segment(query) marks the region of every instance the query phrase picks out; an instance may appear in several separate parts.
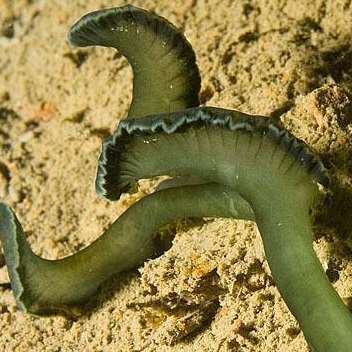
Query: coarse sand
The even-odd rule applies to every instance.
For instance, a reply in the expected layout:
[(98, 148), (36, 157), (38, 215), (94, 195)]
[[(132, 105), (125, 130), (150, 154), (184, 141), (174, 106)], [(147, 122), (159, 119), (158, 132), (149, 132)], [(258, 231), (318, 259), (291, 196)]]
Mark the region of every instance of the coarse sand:
[[(101, 141), (114, 130), (118, 121), (126, 116), (131, 98), (132, 72), (126, 60), (112, 48), (71, 49), (66, 40), (68, 29), (83, 14), (100, 8), (125, 5), (122, 0), (0, 0), (0, 197), (16, 210), (36, 254), (52, 259), (62, 257), (81, 249), (99, 236), (125, 209), (155, 186), (155, 182), (144, 182), (138, 194), (110, 203), (97, 197), (93, 186)], [(332, 173), (332, 185), (316, 218), (314, 247), (329, 278), (347, 304), (352, 306), (352, 157), (352, 52), (351, 29), (352, 5), (350, 0), (174, 0), (135, 0), (132, 4), (158, 13), (182, 29), (195, 50), (202, 77), (201, 103), (279, 118), (291, 132), (308, 143), (320, 156)], [(18, 311), (10, 289), (4, 260), (0, 251), (0, 351), (172, 351), (309, 352), (302, 332), (277, 291), (266, 260), (259, 232), (254, 223), (224, 219), (204, 219), (197, 221), (183, 221), (177, 224), (172, 248), (157, 259), (148, 261), (138, 270), (115, 277), (104, 284), (99, 293), (86, 307), (86, 313), (75, 320), (59, 316), (41, 317), (31, 316)]]

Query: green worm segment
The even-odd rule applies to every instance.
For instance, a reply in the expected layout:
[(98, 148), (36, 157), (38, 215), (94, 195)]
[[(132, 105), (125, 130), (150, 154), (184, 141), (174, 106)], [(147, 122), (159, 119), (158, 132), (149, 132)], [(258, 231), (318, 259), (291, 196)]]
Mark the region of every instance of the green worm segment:
[[(0, 204), (0, 239), (3, 245), (12, 286), (19, 308), (35, 314), (43, 314), (54, 311), (72, 312), (72, 305), (80, 304), (93, 294), (102, 282), (113, 274), (135, 267), (156, 254), (156, 247), (153, 240), (159, 227), (172, 220), (189, 216), (230, 216), (254, 220), (253, 213), (247, 202), (229, 188), (214, 185), (187, 187), (184, 181), (163, 183), (169, 188), (182, 185), (186, 187), (178, 188), (177, 193), (172, 189), (161, 192), (142, 200), (128, 210), (95, 242), (79, 253), (57, 261), (46, 260), (35, 255), (30, 248), (20, 224), (12, 210), (4, 204)], [(165, 19), (131, 6), (126, 6), (121, 8), (98, 11), (87, 15), (76, 23), (70, 31), (69, 38), (72, 44), (80, 46), (95, 45), (113, 46), (121, 51), (131, 63), (134, 74), (134, 96), (129, 116), (137, 117), (141, 114), (165, 111), (170, 112), (199, 104), (198, 97), (200, 85), (200, 77), (193, 50), (182, 34)], [(175, 210), (170, 206), (177, 203), (186, 205)], [(206, 199), (213, 199), (211, 204), (206, 203)], [(148, 223), (144, 223), (146, 218), (152, 219)], [(200, 180), (191, 184), (202, 183)], [(169, 209), (164, 208), (170, 203)], [(136, 243), (142, 247), (136, 248)]]
[(22, 228), (15, 214), (7, 205), (0, 203), (0, 237), (3, 247), (12, 287), (18, 306), (21, 310), (36, 314), (46, 314), (52, 312), (63, 312), (74, 315), (75, 307), (90, 298), (97, 290), (101, 283), (114, 274), (135, 268), (149, 258), (157, 256), (156, 234), (159, 228), (175, 220), (187, 217), (202, 217), (206, 216), (217, 217), (233, 217), (242, 219), (253, 220), (254, 216), (249, 204), (230, 188), (215, 184), (206, 185), (188, 186), (165, 189), (143, 198), (123, 213), (110, 227), (105, 233), (89, 246), (70, 256), (57, 260), (46, 260), (34, 254), (30, 248)]
[(82, 47), (96, 45), (116, 48), (126, 57), (132, 67), (134, 76), (133, 89), (133, 99), (128, 116), (139, 117), (154, 113), (171, 112), (199, 105), (198, 95), (200, 88), (200, 77), (194, 52), (191, 46), (180, 31), (164, 18), (132, 6), (128, 5), (123, 7), (102, 10), (87, 14), (72, 26), (69, 35), (69, 40), (72, 45)]
[(249, 116), (238, 112), (212, 108), (195, 108), (173, 114), (171, 120), (167, 114), (141, 119), (122, 121), (116, 133), (105, 142), (99, 164), (97, 183), (102, 194), (110, 198), (115, 198), (117, 193), (127, 191), (138, 179), (154, 177), (159, 175), (180, 176), (191, 175), (231, 187), (250, 204), (260, 231), (269, 265), (278, 288), (290, 310), (298, 320), (308, 342), (315, 351), (324, 352), (346, 352), (352, 349), (352, 319), (351, 314), (329, 282), (313, 249), (310, 210), (318, 196), (317, 182), (326, 185), (329, 180), (325, 169), (319, 160), (315, 158), (304, 143), (298, 140), (286, 131), (275, 125), (268, 119)]
[[(102, 150), (99, 159), (96, 181), (96, 190), (98, 194), (110, 200), (118, 200), (121, 194), (135, 188), (135, 182), (145, 176), (149, 177), (153, 174), (159, 175), (158, 170), (153, 168), (156, 163), (157, 155), (148, 155), (147, 159), (144, 154), (150, 149), (150, 144), (157, 145), (161, 134), (170, 135), (175, 134), (183, 136), (182, 131), (186, 128), (192, 127), (192, 132), (196, 126), (206, 126), (219, 127), (232, 132), (247, 133), (254, 138), (257, 133), (273, 142), (276, 149), (285, 149), (289, 155), (321, 184), (327, 186), (329, 182), (329, 177), (327, 171), (323, 165), (308, 148), (306, 144), (296, 138), (287, 131), (267, 117), (250, 115), (236, 111), (210, 107), (198, 107), (189, 109), (171, 114), (160, 114), (137, 119), (130, 119), (121, 121), (116, 132), (103, 143)], [(168, 169), (160, 174), (162, 175), (177, 176), (183, 176), (173, 172), (173, 157), (182, 151), (185, 158), (190, 161), (188, 147), (189, 142), (182, 145), (176, 145), (176, 150), (172, 150), (172, 144), (166, 148), (169, 154), (163, 161), (163, 166)], [(143, 143), (138, 151), (139, 155), (134, 159), (131, 154), (129, 142), (140, 136)], [(213, 182), (212, 175), (207, 172), (196, 177)], [(204, 152), (203, 147), (196, 138), (194, 142), (200, 155)], [(269, 153), (269, 157), (273, 153), (271, 149), (266, 150), (262, 149), (256, 153)], [(213, 169), (218, 170), (219, 166), (215, 165), (217, 159), (213, 159)], [(195, 175), (190, 171), (184, 173), (187, 177)], [(215, 138), (211, 147), (217, 149)], [(193, 165), (197, 165), (199, 159), (192, 160)], [(243, 159), (248, 162), (246, 153)], [(263, 148), (262, 144), (257, 148)], [(142, 172), (143, 176), (137, 173)]]
[[(318, 352), (350, 351), (352, 323), (350, 314), (328, 281), (312, 248), (312, 234), (309, 211), (318, 195), (316, 182), (326, 185), (329, 180), (325, 169), (304, 144), (268, 119), (215, 108), (196, 108), (176, 113), (175, 111), (200, 105), (198, 98), (200, 80), (193, 50), (182, 34), (165, 19), (131, 6), (121, 8), (98, 11), (85, 16), (73, 26), (69, 35), (70, 42), (77, 46), (101, 45), (116, 47), (131, 63), (134, 75), (133, 99), (129, 116), (135, 118), (121, 122), (116, 133), (104, 143), (100, 158), (96, 183), (98, 193), (110, 199), (117, 199), (122, 192), (129, 191), (139, 179), (161, 175), (169, 175), (175, 178), (160, 186), (161, 190), (141, 200), (129, 209), (95, 242), (78, 253), (59, 260), (46, 260), (37, 256), (31, 251), (20, 224), (12, 210), (4, 204), (0, 204), (0, 235), (15, 297), (20, 308), (31, 313), (40, 314), (52, 311), (71, 312), (74, 306), (88, 299), (105, 279), (116, 273), (136, 267), (146, 259), (156, 255), (155, 234), (160, 227), (176, 219), (188, 216), (221, 216), (256, 220), (261, 233), (269, 264), (278, 287), (287, 304), (300, 323), (310, 345)], [(141, 118), (145, 115), (167, 113)], [(194, 185), (184, 185), (187, 180)], [(196, 185), (205, 182), (217, 182)]]
[[(178, 29), (164, 18), (128, 4), (127, 6), (96, 11), (86, 15), (73, 25), (69, 33), (69, 42), (75, 46), (86, 46), (97, 45), (109, 47), (113, 47), (118, 50), (125, 56), (132, 67), (134, 75), (133, 90), (133, 98), (128, 117), (139, 118), (150, 114), (165, 113), (170, 113), (199, 105), (200, 76), (194, 52), (190, 44)], [(187, 184), (185, 180), (179, 179), (166, 182), (175, 186)], [(204, 183), (200, 178), (198, 182), (191, 183)]]

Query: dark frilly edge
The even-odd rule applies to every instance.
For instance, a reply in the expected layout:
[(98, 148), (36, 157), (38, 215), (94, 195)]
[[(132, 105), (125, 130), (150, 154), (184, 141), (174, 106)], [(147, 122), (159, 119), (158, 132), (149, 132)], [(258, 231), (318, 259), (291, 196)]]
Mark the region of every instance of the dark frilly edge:
[(84, 16), (73, 25), (70, 30), (68, 36), (68, 41), (74, 46), (82, 47), (95, 45), (108, 46), (114, 46), (114, 31), (125, 23), (129, 24), (133, 22), (148, 30), (155, 32), (157, 36), (158, 41), (167, 43), (168, 46), (174, 50), (174, 55), (184, 62), (185, 67), (189, 67), (187, 71), (182, 74), (189, 76), (189, 82), (192, 82), (195, 102), (192, 104), (195, 106), (199, 105), (199, 100), (198, 93), (200, 89), (200, 76), (198, 68), (196, 64), (196, 58), (192, 47), (181, 32), (169, 21), (162, 17), (131, 5), (127, 5), (122, 7), (101, 10), (90, 13)]
[(27, 311), (24, 303), (22, 300), (22, 296), (24, 292), (24, 287), (21, 278), (21, 271), (22, 271), (20, 258), (21, 258), (20, 248), (27, 248), (28, 245), (23, 233), (22, 227), (13, 211), (5, 203), (0, 203), (0, 239), (3, 246), (4, 254), (13, 292), (18, 306), (23, 311)]
[(330, 182), (328, 171), (305, 143), (297, 138), (271, 119), (261, 116), (248, 115), (240, 112), (210, 107), (200, 107), (174, 113), (171, 119), (169, 114), (163, 114), (136, 119), (128, 119), (121, 121), (115, 133), (104, 142), (99, 159), (96, 181), (96, 190), (99, 195), (111, 200), (118, 200), (122, 192), (130, 192), (135, 185), (135, 181), (133, 177), (121, 179), (120, 164), (124, 151), (128, 148), (128, 144), (131, 138), (151, 135), (160, 132), (169, 134), (180, 133), (192, 127), (208, 126), (227, 129), (231, 131), (239, 130), (268, 136), (289, 153), (310, 173), (317, 182), (324, 186), (328, 186)]
[(127, 5), (122, 7), (93, 11), (80, 18), (71, 28), (68, 34), (68, 40), (71, 45), (81, 47), (97, 45), (101, 45), (110, 46), (112, 43), (107, 41), (113, 31), (120, 25), (119, 21), (130, 20), (131, 16), (138, 17), (142, 23), (146, 23), (148, 20), (148, 13), (142, 9), (138, 9), (131, 5)]
[[(102, 46), (115, 48), (128, 59), (133, 68), (134, 76), (143, 76), (143, 80), (153, 81), (155, 74), (159, 74), (164, 71), (164, 85), (159, 92), (161, 100), (164, 96), (170, 98), (170, 104), (180, 100), (184, 102), (183, 108), (199, 106), (199, 93), (201, 85), (201, 80), (194, 50), (181, 31), (166, 19), (158, 15), (130, 5), (117, 8), (113, 8), (96, 11), (85, 15), (72, 26), (68, 35), (68, 39), (71, 45), (80, 47), (93, 46)], [(150, 50), (156, 44), (164, 49), (154, 51)], [(170, 86), (178, 86), (173, 92), (166, 92)], [(143, 104), (140, 96), (137, 103), (133, 96), (133, 104)], [(156, 112), (163, 112), (156, 107), (154, 111), (148, 110), (150, 114)], [(155, 93), (158, 89), (157, 85), (151, 84)], [(184, 81), (182, 90), (179, 86), (181, 81)], [(146, 36), (146, 32), (153, 35)], [(172, 64), (178, 66), (173, 68)], [(171, 63), (169, 58), (173, 58)], [(168, 111), (166, 106), (164, 111)]]
[(118, 8), (110, 8), (91, 12), (79, 19), (71, 28), (68, 35), (68, 39), (71, 44), (75, 46), (81, 46), (104, 45), (108, 46), (112, 43), (104, 43), (113, 31), (118, 31), (120, 27), (127, 23), (135, 23), (154, 31), (158, 36), (158, 40), (169, 40), (171, 37), (175, 43), (180, 42), (185, 46), (189, 47), (193, 50), (190, 45), (176, 27), (169, 21), (162, 17), (142, 9), (130, 5), (126, 5)]

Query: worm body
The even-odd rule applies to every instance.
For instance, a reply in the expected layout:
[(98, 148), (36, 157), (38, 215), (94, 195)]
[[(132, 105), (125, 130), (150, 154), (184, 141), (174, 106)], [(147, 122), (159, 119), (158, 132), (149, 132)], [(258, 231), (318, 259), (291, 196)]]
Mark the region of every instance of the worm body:
[(290, 310), (298, 320), (310, 345), (318, 352), (350, 351), (352, 340), (352, 316), (329, 282), (316, 256), (312, 246), (313, 236), (311, 227), (310, 210), (314, 205), (318, 195), (317, 183), (328, 184), (329, 179), (325, 168), (303, 143), (265, 118), (251, 117), (238, 112), (211, 108), (196, 108), (174, 114), (172, 122), (166, 114), (138, 120), (128, 120), (120, 124), (118, 131), (106, 141), (101, 155), (97, 181), (98, 188), (105, 196), (114, 195), (127, 191), (137, 180), (161, 175), (178, 176), (186, 176), (190, 175), (230, 187), (249, 203), (253, 210), (255, 219), (261, 234), (268, 262), (277, 286)]
[(84, 249), (66, 258), (50, 261), (39, 257), (32, 252), (17, 217), (7, 205), (0, 203), (0, 236), (14, 294), (18, 305), (22, 310), (37, 314), (58, 311), (71, 312), (74, 306), (82, 303), (95, 293), (101, 283), (114, 274), (134, 268), (145, 260), (158, 254), (154, 236), (160, 227), (176, 219), (187, 217), (217, 216), (255, 220), (261, 233), (266, 254), (276, 284), (289, 308), (299, 322), (310, 345), (317, 352), (349, 352), (352, 345), (352, 319), (350, 313), (329, 282), (313, 250), (310, 211), (319, 195), (317, 183), (329, 186), (329, 177), (323, 165), (309, 148), (279, 125), (262, 116), (252, 116), (236, 111), (199, 106), (200, 77), (193, 50), (181, 32), (165, 19), (132, 6), (124, 7), (97, 11), (84, 16), (71, 29), (68, 40), (75, 46), (99, 45), (117, 48), (130, 62), (134, 76), (133, 99), (127, 119), (120, 123), (115, 133), (103, 143), (96, 180), (97, 193), (111, 200), (117, 200), (123, 192), (131, 191), (139, 179), (163, 175), (175, 177), (160, 186), (158, 191), (142, 199), (122, 214), (100, 238)]
[[(199, 107), (173, 113), (171, 119), (168, 113), (137, 119), (122, 120), (116, 132), (103, 143), (102, 150), (99, 160), (96, 181), (96, 187), (97, 193), (111, 200), (118, 199), (121, 193), (127, 191), (136, 179), (141, 178), (140, 172), (147, 176), (155, 176), (158, 172), (155, 166), (157, 160), (166, 168), (160, 174), (172, 176), (181, 176), (173, 171), (173, 158), (177, 155), (185, 155), (184, 162), (198, 163), (212, 151), (216, 152), (217, 148), (222, 148), (219, 153), (225, 149), (223, 137), (228, 133), (236, 143), (228, 143), (229, 154), (243, 158), (235, 161), (234, 166), (244, 167), (250, 164), (252, 173), (258, 175), (259, 181), (264, 174), (260, 172), (261, 168), (259, 162), (264, 160), (268, 163), (261, 166), (270, 167), (275, 153), (282, 158), (281, 163), (289, 159), (292, 169), (308, 173), (318, 182), (324, 185), (328, 185), (329, 177), (325, 168), (304, 143), (266, 117), (248, 115), (237, 111), (208, 107)], [(206, 128), (209, 133), (209, 140), (204, 137), (204, 143), (195, 132), (200, 128)], [(215, 155), (213, 161), (214, 165), (210, 170), (220, 174), (222, 164), (216, 164)], [(211, 181), (211, 175), (208, 171), (197, 176)], [(186, 176), (192, 176), (194, 171), (185, 166), (183, 171)], [(254, 155), (247, 144), (252, 142), (257, 148)], [(229, 180), (230, 187), (239, 182), (239, 174), (237, 179)], [(194, 160), (189, 158), (190, 152), (199, 151)], [(165, 148), (167, 155), (163, 156), (162, 151), (157, 148)], [(160, 145), (160, 141), (165, 139), (169, 142)], [(218, 139), (211, 134), (219, 134)], [(258, 160), (258, 154), (263, 158)], [(248, 141), (244, 139), (247, 135)], [(131, 154), (133, 149), (135, 155)], [(132, 149), (132, 145), (137, 148)], [(194, 138), (188, 137), (194, 135)]]
[(155, 240), (158, 229), (174, 220), (190, 217), (218, 216), (254, 220), (254, 215), (248, 203), (229, 187), (213, 184), (186, 186), (162, 190), (140, 200), (118, 218), (101, 237), (84, 249), (70, 256), (57, 260), (46, 260), (35, 255), (30, 248), (22, 228), (15, 214), (7, 205), (0, 203), (0, 239), (3, 245), (5, 257), (11, 280), (12, 288), (19, 308), (32, 313), (39, 314), (60, 311), (67, 313), (72, 312), (74, 306), (82, 303), (94, 294), (103, 281), (115, 274), (135, 268), (149, 258), (155, 257), (158, 253)]
[(128, 5), (123, 7), (103, 10), (94, 12), (87, 15), (74, 24), (69, 33), (69, 42), (75, 46), (87, 46), (96, 45), (116, 48), (123, 55), (127, 58), (132, 67), (134, 76), (133, 87), (133, 98), (129, 113), (131, 117), (141, 117), (152, 113), (171, 112), (199, 105), (200, 78), (195, 56), (193, 49), (180, 31), (164, 18), (135, 7)]

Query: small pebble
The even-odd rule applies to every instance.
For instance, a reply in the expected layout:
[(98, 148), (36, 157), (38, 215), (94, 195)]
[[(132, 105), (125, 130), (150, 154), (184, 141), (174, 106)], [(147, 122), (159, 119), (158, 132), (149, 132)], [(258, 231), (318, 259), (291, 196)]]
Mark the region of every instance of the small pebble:
[(24, 133), (18, 137), (19, 142), (22, 143), (26, 143), (34, 137), (34, 132), (32, 131), (28, 131)]
[(9, 278), (8, 272), (6, 267), (5, 264), (4, 265), (0, 267), (0, 284), (4, 284), (9, 283), (10, 279)]
[(21, 196), (21, 192), (15, 188), (11, 183), (8, 189), (9, 196), (13, 202), (18, 202), (20, 201), (22, 197)]

